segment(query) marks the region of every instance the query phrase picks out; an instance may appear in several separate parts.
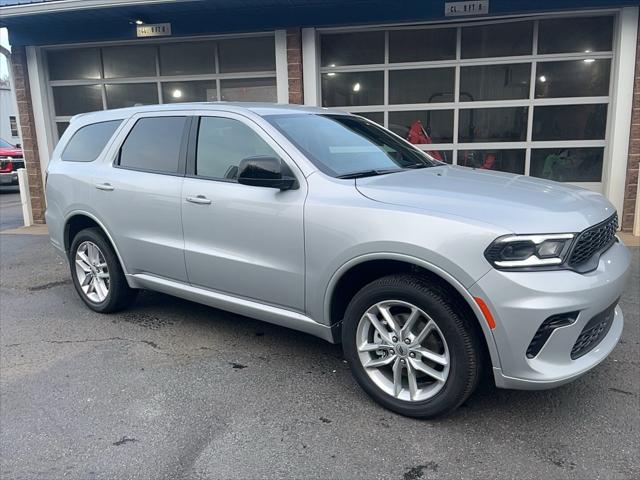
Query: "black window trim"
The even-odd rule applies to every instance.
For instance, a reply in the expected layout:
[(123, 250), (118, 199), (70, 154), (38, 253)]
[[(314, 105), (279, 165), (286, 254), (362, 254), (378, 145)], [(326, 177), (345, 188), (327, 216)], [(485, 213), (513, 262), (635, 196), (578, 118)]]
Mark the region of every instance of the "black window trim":
[[(84, 125), (79, 128), (71, 135), (59, 157), (61, 162), (83, 163), (87, 163), (87, 164), (95, 162), (107, 149), (111, 144), (116, 136), (118, 131), (125, 122), (125, 118), (114, 119), (91, 123)], [(91, 161), (79, 160), (64, 159), (65, 154), (75, 136), (82, 130), (89, 127), (105, 123), (111, 123), (114, 122), (119, 122), (119, 123), (96, 156)]]
[[(184, 177), (185, 175), (187, 152), (187, 147), (192, 124), (195, 118), (192, 114), (177, 114), (175, 115), (144, 115), (136, 119), (119, 146), (117, 154), (112, 164), (112, 167), (125, 170), (164, 175), (178, 177)], [(120, 165), (122, 148), (131, 134), (137, 124), (141, 120), (151, 118), (174, 118), (179, 117), (186, 119), (182, 134), (179, 151), (178, 169), (176, 173), (150, 169), (139, 168), (124, 166)]]

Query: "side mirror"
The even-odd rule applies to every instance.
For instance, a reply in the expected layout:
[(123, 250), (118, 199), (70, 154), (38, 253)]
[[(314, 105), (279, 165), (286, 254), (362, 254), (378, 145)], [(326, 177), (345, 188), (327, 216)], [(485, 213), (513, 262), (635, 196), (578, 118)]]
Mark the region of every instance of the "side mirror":
[(19, 149), (23, 147), (20, 145), (22, 144), (18, 143), (14, 146)]
[(238, 174), (237, 181), (241, 184), (261, 187), (276, 188), (282, 190), (296, 189), (298, 186), (297, 181), (293, 176), (283, 173), (283, 166), (281, 160), (277, 158), (266, 156), (255, 156), (242, 159), (238, 167)]

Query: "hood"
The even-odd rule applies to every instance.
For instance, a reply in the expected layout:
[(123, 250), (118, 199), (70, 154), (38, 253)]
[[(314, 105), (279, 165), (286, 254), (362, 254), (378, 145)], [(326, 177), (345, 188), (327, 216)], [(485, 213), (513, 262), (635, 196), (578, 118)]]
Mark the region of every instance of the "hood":
[(9, 156), (19, 158), (23, 157), (23, 153), (22, 149), (16, 148), (10, 147), (12, 148), (4, 148), (0, 147), (0, 157), (4, 157)]
[(362, 195), (379, 202), (422, 209), (437, 213), (467, 218), (495, 225), (520, 234), (541, 233), (579, 232), (611, 216), (615, 211), (613, 205), (600, 194), (581, 188), (551, 181), (493, 171), (451, 166), (441, 166), (358, 179), (355, 186)]

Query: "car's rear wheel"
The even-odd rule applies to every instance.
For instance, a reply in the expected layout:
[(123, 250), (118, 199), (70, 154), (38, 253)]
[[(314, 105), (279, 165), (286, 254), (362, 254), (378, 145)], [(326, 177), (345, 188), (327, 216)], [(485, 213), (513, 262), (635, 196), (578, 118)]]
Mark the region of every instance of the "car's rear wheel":
[(470, 322), (449, 298), (443, 289), (424, 278), (404, 274), (384, 277), (367, 285), (354, 296), (346, 311), (342, 332), (343, 349), (354, 376), (360, 385), (378, 402), (389, 409), (404, 415), (421, 418), (428, 418), (448, 413), (458, 407), (473, 391), (478, 381), (481, 349)]
[(97, 312), (106, 313), (117, 311), (127, 306), (135, 296), (136, 292), (128, 286), (118, 259), (113, 249), (100, 230), (96, 228), (89, 228), (81, 231), (74, 237), (69, 254), (71, 273), (74, 285), (81, 298), (89, 308)]

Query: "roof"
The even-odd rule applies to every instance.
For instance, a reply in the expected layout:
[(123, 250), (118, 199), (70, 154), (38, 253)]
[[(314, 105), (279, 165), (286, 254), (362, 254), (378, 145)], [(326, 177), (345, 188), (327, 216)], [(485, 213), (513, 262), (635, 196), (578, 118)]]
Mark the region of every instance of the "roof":
[(193, 102), (189, 103), (179, 103), (139, 106), (92, 112), (80, 114), (72, 118), (72, 122), (80, 120), (84, 123), (91, 123), (91, 121), (104, 121), (128, 118), (137, 113), (154, 112), (181, 111), (221, 111), (242, 114), (250, 113), (260, 116), (294, 114), (314, 114), (327, 113), (338, 114), (342, 112), (322, 107), (314, 107), (299, 105), (267, 103), (233, 102)]

